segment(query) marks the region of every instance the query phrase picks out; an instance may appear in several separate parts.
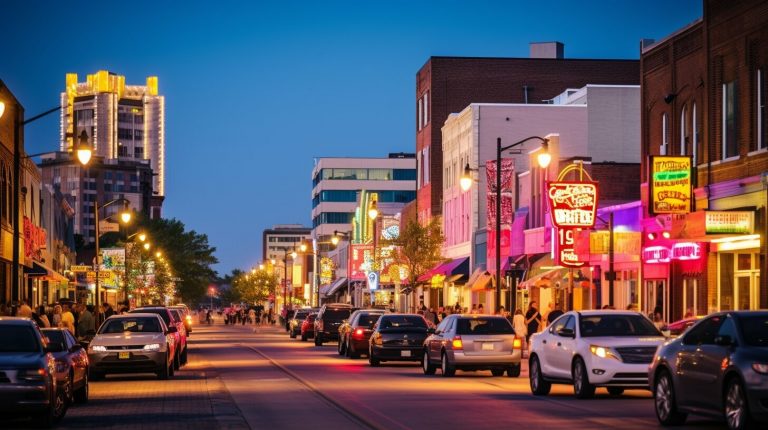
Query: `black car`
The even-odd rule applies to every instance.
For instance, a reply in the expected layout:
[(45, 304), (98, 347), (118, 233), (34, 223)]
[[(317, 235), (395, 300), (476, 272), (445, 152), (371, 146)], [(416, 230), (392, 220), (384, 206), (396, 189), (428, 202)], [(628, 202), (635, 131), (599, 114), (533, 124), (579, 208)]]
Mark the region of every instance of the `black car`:
[(353, 311), (355, 310), (351, 305), (338, 303), (328, 304), (322, 306), (314, 322), (314, 340), (315, 346), (320, 346), (325, 342), (338, 340), (338, 330), (344, 320), (348, 319)]
[(752, 427), (755, 422), (768, 422), (768, 311), (734, 311), (713, 314), (700, 321), (679, 337), (662, 345), (657, 352), (649, 371), (649, 382), (653, 390), (657, 418), (662, 425), (679, 425), (685, 421), (689, 413), (709, 415), (724, 418), (730, 429), (742, 429)]
[(295, 339), (296, 337), (301, 335), (301, 325), (304, 320), (311, 311), (311, 309), (299, 309), (292, 312), (289, 321), (289, 332), (290, 338)]
[(427, 321), (419, 314), (385, 314), (380, 317), (374, 326), (369, 342), (369, 362), (371, 366), (377, 366), (384, 361), (421, 361), (424, 342), (429, 334), (434, 333), (434, 329), (429, 328)]
[(339, 332), (338, 351), (339, 355), (345, 355), (351, 358), (357, 358), (362, 354), (367, 354), (369, 339), (373, 331), (373, 327), (380, 317), (386, 311), (379, 309), (363, 309), (355, 311), (340, 327)]
[(0, 411), (5, 421), (7, 416), (22, 417), (31, 417), (38, 426), (49, 427), (56, 423), (65, 415), (68, 405), (66, 394), (57, 384), (55, 359), (48, 347), (46, 340), (35, 323), (25, 318), (0, 317), (0, 390)]
[(67, 329), (59, 328), (47, 328), (42, 330), (43, 335), (47, 338), (49, 347), (56, 361), (57, 381), (64, 390), (68, 399), (72, 400), (78, 403), (87, 403), (89, 394), (88, 375), (88, 357), (86, 349), (75, 339)]

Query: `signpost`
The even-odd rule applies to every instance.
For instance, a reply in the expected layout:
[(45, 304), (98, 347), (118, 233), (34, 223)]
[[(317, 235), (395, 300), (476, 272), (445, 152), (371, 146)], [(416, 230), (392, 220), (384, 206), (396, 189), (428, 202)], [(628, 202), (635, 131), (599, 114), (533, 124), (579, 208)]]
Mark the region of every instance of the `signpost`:
[(548, 183), (548, 196), (551, 208), (550, 212), (552, 223), (555, 227), (556, 241), (552, 241), (555, 245), (555, 264), (572, 268), (584, 267), (585, 262), (580, 260), (575, 248), (574, 236), (578, 230), (593, 227), (595, 223), (598, 197), (598, 190), (596, 182), (586, 181), (559, 181)]

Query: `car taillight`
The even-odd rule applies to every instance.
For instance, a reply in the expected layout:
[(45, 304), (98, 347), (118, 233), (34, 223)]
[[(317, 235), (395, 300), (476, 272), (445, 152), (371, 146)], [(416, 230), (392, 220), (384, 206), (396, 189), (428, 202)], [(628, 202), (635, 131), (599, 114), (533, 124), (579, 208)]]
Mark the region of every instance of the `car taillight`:
[(353, 335), (353, 337), (358, 338), (358, 339), (363, 337), (364, 333), (364, 330), (359, 328), (357, 329), (356, 329)]
[(459, 350), (463, 349), (463, 344), (462, 340), (460, 336), (455, 336), (452, 341), (452, 348), (456, 350)]
[(522, 349), (522, 339), (517, 337), (515, 337), (513, 341), (513, 349)]

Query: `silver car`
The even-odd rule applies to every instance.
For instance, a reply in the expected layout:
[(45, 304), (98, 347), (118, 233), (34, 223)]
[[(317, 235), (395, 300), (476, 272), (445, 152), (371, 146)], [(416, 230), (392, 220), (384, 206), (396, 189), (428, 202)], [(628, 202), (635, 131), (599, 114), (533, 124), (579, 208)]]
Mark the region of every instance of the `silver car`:
[(127, 314), (110, 316), (101, 326), (98, 332), (91, 342), (88, 349), (88, 357), (90, 364), (90, 380), (97, 380), (109, 373), (156, 373), (159, 379), (167, 379), (174, 374), (174, 366), (175, 346), (174, 337), (177, 327), (173, 326), (166, 326), (161, 317), (153, 313), (131, 313)]
[(439, 364), (443, 376), (453, 376), (456, 370), (490, 370), (494, 376), (502, 376), (506, 370), (508, 377), (519, 377), (521, 370), (522, 346), (522, 338), (516, 337), (509, 321), (502, 316), (478, 315), (450, 315), (439, 324), (432, 335), (425, 340), (421, 367), (426, 375), (434, 374)]

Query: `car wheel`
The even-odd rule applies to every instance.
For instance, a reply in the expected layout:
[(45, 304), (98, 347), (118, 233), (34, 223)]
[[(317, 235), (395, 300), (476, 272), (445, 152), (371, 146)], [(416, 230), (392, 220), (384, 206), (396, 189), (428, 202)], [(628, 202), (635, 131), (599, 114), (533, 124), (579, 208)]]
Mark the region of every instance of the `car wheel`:
[(623, 389), (625, 388), (617, 387), (608, 387), (607, 390), (610, 395), (615, 396), (619, 396), (623, 394), (625, 390)]
[(188, 362), (188, 345), (184, 350), (181, 356), (181, 364), (182, 366), (187, 364)]
[(521, 373), (521, 364), (517, 363), (519, 364), (513, 365), (511, 366), (506, 369), (507, 375), (509, 377), (519, 377)]
[(173, 370), (179, 370), (181, 366), (180, 359), (180, 353), (176, 353), (174, 356), (173, 363)]
[(377, 357), (376, 358), (372, 352), (372, 350), (369, 350), (369, 364), (373, 367), (377, 367), (380, 365), (380, 361)]
[(172, 373), (171, 372), (173, 367), (172, 364), (168, 364), (168, 361), (166, 356), (160, 369), (157, 373), (158, 379), (163, 380), (168, 380), (170, 377)]
[(341, 338), (340, 338), (338, 342), (338, 348), (337, 346), (338, 354), (338, 355), (343, 356), (347, 355), (346, 354), (346, 347), (345, 342), (343, 342)]
[(54, 403), (53, 414), (53, 418), (54, 422), (57, 422), (63, 418), (66, 413), (67, 409), (69, 405), (72, 393), (72, 381), (68, 380), (62, 388), (61, 390), (56, 390)]
[(320, 333), (316, 334), (314, 338), (314, 342), (315, 346), (322, 346), (323, 343), (322, 340)]
[(55, 425), (64, 415), (57, 415), (57, 409), (60, 403), (58, 402), (65, 403), (59, 391), (55, 387), (55, 383), (50, 380), (50, 386), (53, 387), (48, 408), (40, 415), (33, 418), (34, 423), (36, 427), (45, 428), (49, 428)]
[(448, 362), (447, 354), (444, 351), (441, 355), (441, 372), (443, 377), (450, 377), (454, 376), (456, 371), (454, 367)]
[(83, 377), (83, 385), (78, 389), (74, 392), (74, 401), (79, 404), (87, 403), (89, 398), (89, 372), (86, 370)]
[(674, 388), (671, 376), (667, 371), (662, 371), (660, 375), (655, 379), (653, 390), (655, 410), (659, 423), (665, 426), (671, 426), (683, 424), (687, 418), (687, 414), (679, 412), (676, 402)]
[(752, 427), (751, 419), (745, 394), (743, 387), (739, 379), (735, 377), (729, 380), (725, 393), (724, 406), (724, 415), (729, 429), (734, 430), (740, 430)]
[(499, 377), (504, 375), (505, 371), (505, 369), (492, 369), (491, 372), (492, 375), (496, 377)]
[(595, 392), (595, 386), (589, 383), (586, 366), (581, 358), (577, 357), (574, 361), (572, 371), (572, 375), (575, 398), (581, 399), (585, 399), (593, 397)]
[(533, 395), (541, 396), (549, 394), (551, 387), (551, 383), (545, 380), (541, 368), (538, 357), (534, 355), (529, 360), (529, 378), (531, 391)]
[(436, 366), (429, 361), (429, 356), (428, 351), (425, 350), (423, 354), (422, 361), (422, 369), (425, 375), (434, 375), (436, 372)]

